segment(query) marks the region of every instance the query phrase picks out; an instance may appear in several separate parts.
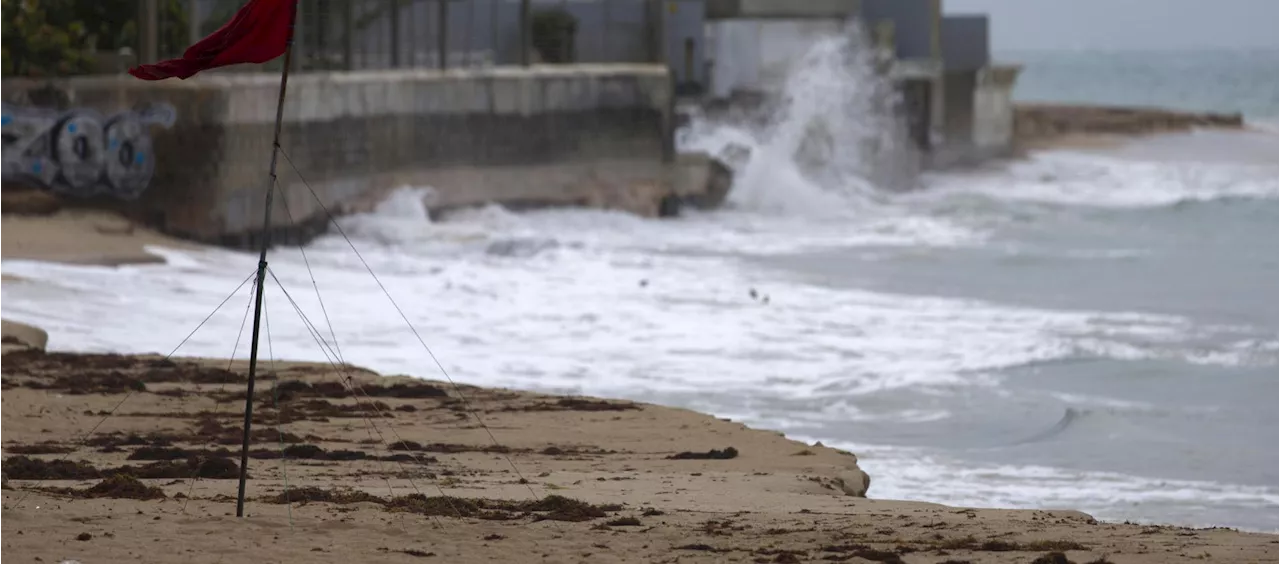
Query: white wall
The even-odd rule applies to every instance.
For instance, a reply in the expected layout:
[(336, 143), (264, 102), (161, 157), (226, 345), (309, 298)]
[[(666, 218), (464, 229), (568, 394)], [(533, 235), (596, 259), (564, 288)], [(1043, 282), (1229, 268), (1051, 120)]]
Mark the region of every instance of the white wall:
[(736, 19), (710, 22), (707, 26), (708, 50), (712, 65), (711, 94), (718, 98), (726, 97), (735, 89), (766, 90), (779, 87), (790, 64), (805, 54), (818, 37), (834, 35), (843, 32), (843, 23), (839, 20), (800, 19), (792, 20), (768, 20)]
[(1013, 76), (998, 76), (1011, 74), (1007, 71), (993, 73), (991, 68), (979, 70), (977, 87), (974, 94), (973, 139), (975, 147), (1001, 152), (1012, 150), (1014, 130), (1014, 105), (1012, 97), (1013, 83)]

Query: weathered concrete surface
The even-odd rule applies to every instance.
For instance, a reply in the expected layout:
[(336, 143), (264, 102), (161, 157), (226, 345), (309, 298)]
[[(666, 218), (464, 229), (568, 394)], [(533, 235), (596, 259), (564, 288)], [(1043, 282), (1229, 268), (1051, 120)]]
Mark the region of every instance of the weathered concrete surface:
[(724, 163), (702, 153), (679, 154), (674, 170), (673, 191), (682, 204), (703, 210), (713, 209), (722, 205), (732, 187), (733, 179), (732, 170)]
[(973, 141), (978, 150), (994, 156), (1006, 156), (1012, 153), (1014, 146), (1015, 122), (1015, 109), (1013, 101), (1013, 91), (1017, 77), (1021, 71), (1021, 67), (1012, 65), (986, 67), (977, 73), (977, 87), (974, 92), (974, 122)]
[(947, 73), (944, 95), (946, 103), (944, 135), (944, 143), (929, 154), (929, 168), (940, 169), (975, 165), (988, 160), (1010, 156), (1014, 153), (1015, 108), (1011, 94), (1021, 67), (1009, 65), (985, 67), (975, 72)]
[[(289, 79), (279, 176), (284, 196), (278, 199), (271, 222), (277, 237), (307, 238), (325, 228), (327, 215), (305, 187), (303, 179), (335, 214), (369, 210), (390, 190), (403, 185), (434, 187), (433, 210), (496, 202), (515, 205), (596, 205), (656, 216), (659, 201), (673, 192), (672, 84), (669, 71), (660, 65), (561, 65), (555, 66), (454, 71), (415, 70), (296, 74)], [(251, 245), (260, 233), (279, 78), (266, 73), (215, 74), (186, 81), (142, 82), (127, 76), (81, 77), (49, 83), (5, 79), (3, 93), (6, 104), (33, 104), (33, 92), (53, 86), (64, 108), (87, 108), (105, 114), (147, 103), (171, 105), (177, 116), (172, 127), (152, 131), (156, 172), (139, 200), (119, 208), (144, 224), (194, 240), (242, 246)]]

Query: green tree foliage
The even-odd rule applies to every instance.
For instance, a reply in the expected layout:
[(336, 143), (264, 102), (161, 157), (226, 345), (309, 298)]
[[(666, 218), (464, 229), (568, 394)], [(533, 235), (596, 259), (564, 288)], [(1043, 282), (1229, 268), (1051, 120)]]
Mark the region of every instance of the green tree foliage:
[(77, 23), (61, 27), (51, 22), (46, 8), (40, 0), (2, 0), (0, 7), (4, 17), (0, 19), (0, 57), (2, 61), (2, 71), (5, 76), (43, 76), (86, 73), (91, 66), (91, 60), (85, 52), (77, 47), (77, 40), (85, 34), (84, 25)]
[[(114, 52), (124, 47), (137, 49), (140, 0), (0, 0), (3, 13), (0, 46), (3, 59), (3, 74), (8, 75), (43, 77), (90, 73), (94, 70), (94, 52)], [(176, 56), (182, 53), (190, 41), (184, 0), (158, 0), (158, 48), (162, 57)]]
[(576, 57), (574, 41), (577, 27), (577, 20), (572, 14), (561, 8), (534, 11), (531, 17), (531, 43), (545, 63), (572, 63)]
[[(138, 19), (141, 0), (40, 0), (43, 5), (57, 6), (65, 21), (80, 21), (88, 29), (87, 46), (102, 51), (115, 51), (125, 47), (136, 48), (138, 43)], [(158, 0), (158, 50), (161, 57), (172, 57), (180, 55), (191, 42), (188, 25), (187, 1), (183, 0)]]

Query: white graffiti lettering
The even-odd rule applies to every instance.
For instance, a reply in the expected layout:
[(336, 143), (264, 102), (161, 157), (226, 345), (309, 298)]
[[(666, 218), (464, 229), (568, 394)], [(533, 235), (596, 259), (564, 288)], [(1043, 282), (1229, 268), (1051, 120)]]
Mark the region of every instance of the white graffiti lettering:
[(83, 198), (99, 195), (106, 195), (125, 200), (134, 200), (147, 189), (155, 170), (155, 161), (148, 125), (172, 127), (176, 117), (174, 108), (167, 104), (153, 104), (116, 114), (105, 120), (93, 109), (74, 109), (67, 111), (5, 105), (0, 120), (0, 131), (3, 135), (3, 181), (34, 184), (58, 194)]

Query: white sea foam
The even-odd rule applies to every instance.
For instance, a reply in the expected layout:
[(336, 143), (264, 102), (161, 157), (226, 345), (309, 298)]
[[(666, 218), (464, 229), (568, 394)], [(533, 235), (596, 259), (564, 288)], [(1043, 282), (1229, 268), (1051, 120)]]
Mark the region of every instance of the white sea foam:
[(1091, 153), (1061, 151), (1036, 154), (1025, 161), (1012, 163), (997, 170), (960, 175), (932, 176), (930, 185), (935, 191), (926, 197), (936, 198), (939, 194), (972, 193), (1005, 200), (1113, 208), (1163, 207), (1188, 202), (1199, 202), (1233, 198), (1275, 198), (1280, 190), (1274, 164), (1246, 166), (1235, 163), (1184, 163), (1165, 161), (1150, 162)]
[[(1114, 472), (1085, 471), (1030, 465), (974, 464), (937, 455), (925, 450), (864, 444), (834, 443), (826, 440), (827, 445), (857, 453), (860, 465), (873, 477), (870, 497), (938, 502), (956, 506), (1037, 509), (1071, 509), (1084, 511), (1100, 519), (1164, 523), (1174, 522), (1196, 526), (1220, 526), (1225, 523), (1249, 528), (1248, 523), (1230, 511), (1271, 512), (1280, 501), (1280, 494), (1275, 487), (1233, 485), (1207, 481), (1150, 478)], [(1163, 518), (1150, 518), (1151, 514), (1161, 514)], [(793, 437), (800, 440), (813, 441), (807, 437)]]
[[(728, 257), (658, 253), (581, 241), (575, 244), (532, 244), (523, 256), (492, 252), (494, 243), (514, 240), (510, 232), (477, 233), (460, 242), (455, 234), (468, 231), (466, 222), (433, 238), (431, 226), (409, 227), (413, 238), (385, 246), (358, 239), (362, 255), (456, 376), (481, 384), (574, 387), (599, 394), (641, 389), (713, 391), (727, 385), (759, 387), (792, 399), (835, 392), (857, 394), (902, 387), (983, 383), (975, 374), (1028, 363), (1070, 357), (1082, 352), (1126, 359), (1153, 354), (1202, 362), (1238, 363), (1241, 351), (1233, 347), (1180, 352), (1179, 339), (1196, 333), (1188, 322), (1171, 316), (1032, 310), (957, 299), (901, 296), (814, 286), (778, 277), (769, 270)], [(167, 352), (174, 339), (203, 315), (212, 297), (225, 294), (253, 270), (256, 256), (222, 251), (166, 252), (179, 266), (81, 267), (6, 260), (5, 271), (41, 283), (5, 285), (5, 315), (46, 325), (57, 348)], [(423, 351), (344, 241), (331, 237), (312, 246), (308, 257), (347, 360), (385, 371), (435, 376), (423, 363)], [(267, 286), (275, 348), (281, 357), (317, 358), (317, 347), (275, 286)], [(311, 281), (295, 249), (275, 252), (270, 266), (315, 323), (324, 326)], [(248, 287), (184, 352), (222, 356), (230, 352)], [(753, 289), (769, 303), (749, 297)]]

